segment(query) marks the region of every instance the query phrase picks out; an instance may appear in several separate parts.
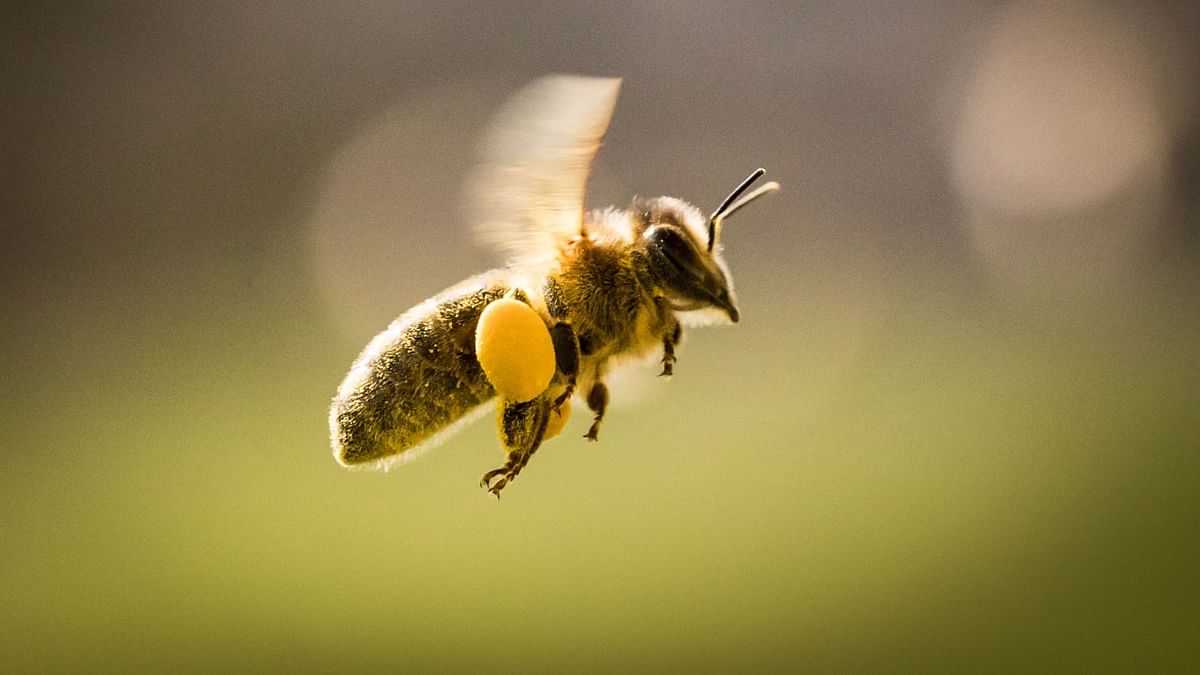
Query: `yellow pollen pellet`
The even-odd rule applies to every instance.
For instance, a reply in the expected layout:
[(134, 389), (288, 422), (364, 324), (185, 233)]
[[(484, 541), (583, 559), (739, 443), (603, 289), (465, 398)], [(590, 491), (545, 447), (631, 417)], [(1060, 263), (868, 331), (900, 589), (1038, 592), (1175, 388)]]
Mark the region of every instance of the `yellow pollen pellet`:
[(489, 381), (500, 396), (507, 400), (521, 402), (532, 400), (546, 390), (555, 372), (555, 354), (549, 332), (540, 316), (525, 303), (510, 298), (502, 298), (491, 303), (481, 312), (476, 331), (476, 357)]

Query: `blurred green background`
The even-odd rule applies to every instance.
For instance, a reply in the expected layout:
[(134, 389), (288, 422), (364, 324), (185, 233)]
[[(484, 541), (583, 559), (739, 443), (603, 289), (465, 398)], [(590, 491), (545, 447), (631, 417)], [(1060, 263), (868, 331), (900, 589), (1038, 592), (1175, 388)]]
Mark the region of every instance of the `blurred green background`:
[[(7, 671), (326, 670), (672, 671), (1187, 670), (1200, 660), (1200, 413), (1200, 129), (1197, 124), (1200, 11), (1191, 3), (711, 3), (286, 3), (124, 4), (82, 10), (29, 3), (0, 9), (3, 177), (0, 205), (0, 412), (0, 668)], [(598, 445), (585, 443), (583, 415), (544, 448), (498, 504), (476, 482), (501, 461), (492, 425), (481, 421), (418, 462), (386, 475), (344, 472), (330, 458), (326, 405), (358, 350), (400, 311), (497, 261), (472, 243), (459, 200), (483, 127), (501, 101), (528, 80), (554, 72), (624, 76), (623, 94), (593, 178), (590, 206), (625, 205), (632, 195), (674, 194), (709, 210), (752, 168), (762, 165), (785, 189), (733, 219), (723, 238), (740, 295), (741, 324), (691, 331), (671, 382), (637, 367), (613, 387), (614, 405)]]

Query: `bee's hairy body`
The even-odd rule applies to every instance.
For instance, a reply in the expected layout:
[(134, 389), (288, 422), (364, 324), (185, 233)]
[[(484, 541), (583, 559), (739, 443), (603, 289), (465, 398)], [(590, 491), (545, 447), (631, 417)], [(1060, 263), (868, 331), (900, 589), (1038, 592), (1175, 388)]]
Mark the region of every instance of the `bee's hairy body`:
[[(513, 292), (537, 311), (550, 330), (557, 325), (571, 326), (578, 345), (578, 365), (574, 385), (586, 393), (595, 389), (611, 359), (643, 357), (669, 336), (677, 342), (675, 315), (642, 280), (646, 271), (639, 272), (641, 256), (631, 244), (614, 244), (610, 235), (603, 243), (582, 235), (563, 246), (557, 262), (543, 279), (528, 279), (507, 269), (494, 270), (459, 283), (402, 315), (366, 348), (339, 391), (331, 422), (341, 462), (349, 466), (387, 466), (410, 459), (427, 442), (497, 396), (475, 356), (475, 334), (480, 315), (488, 304)], [(560, 372), (541, 399), (551, 406), (569, 384), (567, 376)], [(582, 231), (596, 231), (603, 224), (592, 219)]]
[(479, 202), (486, 207), (476, 227), (481, 239), (510, 252), (510, 265), (466, 280), (406, 312), (367, 345), (340, 386), (331, 408), (330, 423), (335, 458), (347, 467), (385, 468), (410, 460), (496, 401), (498, 434), (507, 456), (504, 465), (485, 474), (480, 484), (496, 495), (520, 473), (545, 438), (557, 433), (568, 415), (570, 398), (578, 392), (595, 415), (585, 438), (595, 440), (610, 397), (603, 379), (613, 363), (661, 352), (662, 375), (671, 375), (683, 317), (700, 316), (700, 322), (739, 320), (731, 283), (717, 240), (723, 219), (757, 197), (779, 188), (772, 182), (740, 197), (764, 171), (756, 170), (706, 220), (694, 206), (670, 197), (635, 201), (629, 210), (608, 209), (584, 214), (582, 208), (587, 172), (614, 107), (619, 79), (559, 77), (534, 83), (507, 106), (493, 135), (498, 156), (487, 165)]

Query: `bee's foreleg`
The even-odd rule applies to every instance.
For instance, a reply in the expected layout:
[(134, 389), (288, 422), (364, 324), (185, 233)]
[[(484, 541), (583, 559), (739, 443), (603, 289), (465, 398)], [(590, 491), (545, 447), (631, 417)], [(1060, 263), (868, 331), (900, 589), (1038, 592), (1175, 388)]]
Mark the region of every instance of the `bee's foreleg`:
[(604, 416), (609, 399), (608, 389), (604, 383), (597, 381), (592, 386), (587, 395), (587, 403), (590, 409), (595, 413), (592, 424), (584, 437), (592, 441), (598, 440), (598, 431), (600, 423)]
[(579, 369), (580, 353), (579, 341), (572, 326), (565, 322), (560, 321), (551, 328), (550, 333), (555, 353), (556, 367), (566, 380), (565, 390), (553, 402), (554, 411), (559, 411), (564, 402), (570, 398), (575, 388)]
[(676, 320), (672, 320), (672, 327), (663, 335), (663, 354), (662, 361), (663, 369), (659, 376), (671, 376), (673, 373), (673, 366), (676, 361), (675, 350), (681, 339), (682, 333), (682, 325)]
[(501, 491), (508, 483), (512, 482), (525, 466), (544, 438), (551, 408), (551, 402), (547, 394), (525, 402), (501, 401), (498, 422), (500, 437), (508, 456), (503, 466), (488, 472), (481, 478), (481, 486), (498, 497)]

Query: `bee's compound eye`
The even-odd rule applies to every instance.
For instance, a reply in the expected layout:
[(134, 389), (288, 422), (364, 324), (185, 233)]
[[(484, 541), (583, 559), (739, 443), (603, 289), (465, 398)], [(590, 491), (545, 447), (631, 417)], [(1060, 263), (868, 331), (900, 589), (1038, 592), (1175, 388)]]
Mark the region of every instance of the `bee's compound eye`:
[(571, 410), (570, 399), (564, 401), (560, 408), (556, 411), (552, 409), (550, 412), (545, 432), (543, 437), (543, 441), (547, 440), (560, 434), (570, 416)]
[(673, 267), (686, 279), (699, 279), (704, 275), (702, 263), (694, 246), (687, 241), (677, 226), (653, 226), (643, 235), (649, 240), (651, 248)]
[(522, 402), (534, 399), (548, 387), (555, 370), (555, 353), (549, 333), (540, 316), (526, 304), (509, 298), (502, 298), (491, 303), (481, 312), (476, 331), (476, 357), (489, 381), (500, 396), (507, 400)]

